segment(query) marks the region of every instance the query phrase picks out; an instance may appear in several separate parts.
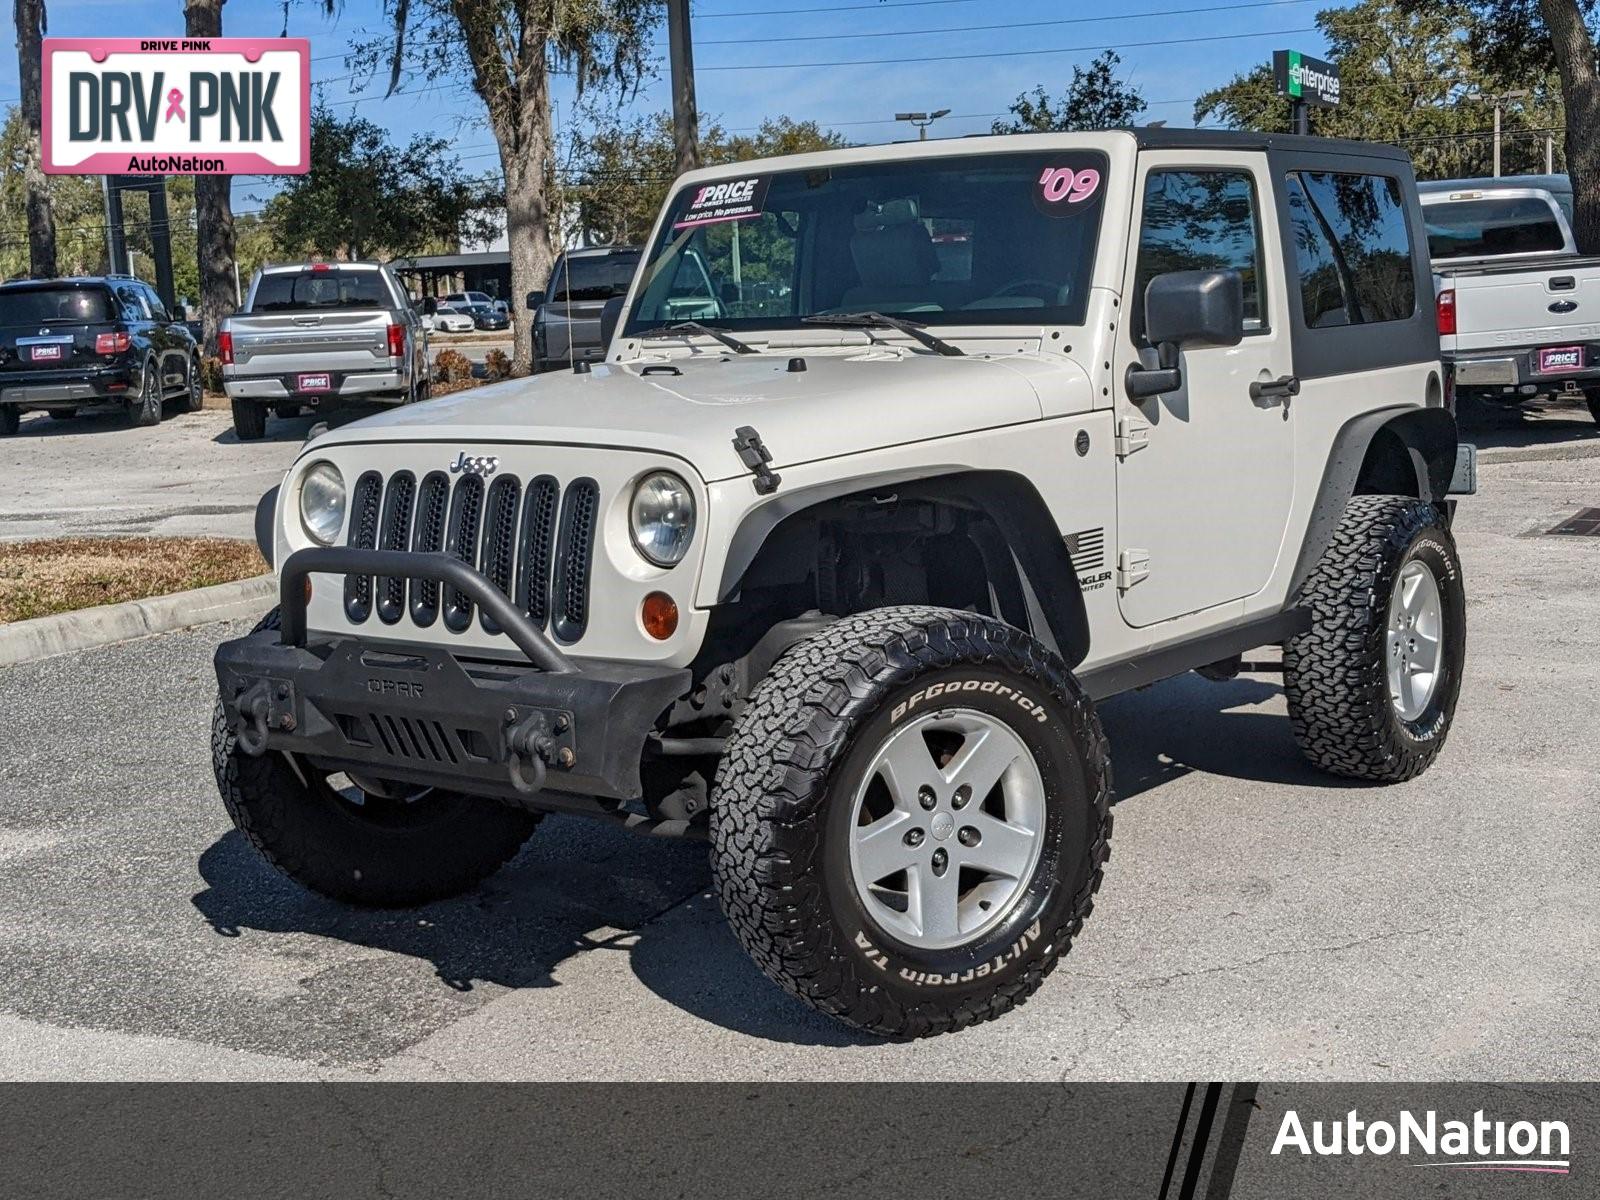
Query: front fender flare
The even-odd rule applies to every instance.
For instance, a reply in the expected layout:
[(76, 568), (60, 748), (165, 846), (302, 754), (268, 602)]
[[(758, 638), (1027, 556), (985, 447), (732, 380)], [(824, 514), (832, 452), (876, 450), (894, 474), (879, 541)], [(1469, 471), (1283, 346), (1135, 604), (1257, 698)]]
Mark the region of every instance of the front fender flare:
[(927, 465), (920, 467), (864, 475), (779, 493), (766, 503), (746, 513), (729, 544), (716, 587), (715, 603), (728, 603), (736, 597), (742, 580), (767, 540), (782, 522), (830, 501), (853, 495), (883, 494), (889, 488), (905, 499), (933, 500), (986, 514), (1001, 532), (1042, 615), (1046, 628), (1034, 631), (1055, 648), (1070, 668), (1083, 660), (1089, 647), (1088, 618), (1071, 557), (1059, 528), (1042, 497), (1025, 477), (1011, 472)]

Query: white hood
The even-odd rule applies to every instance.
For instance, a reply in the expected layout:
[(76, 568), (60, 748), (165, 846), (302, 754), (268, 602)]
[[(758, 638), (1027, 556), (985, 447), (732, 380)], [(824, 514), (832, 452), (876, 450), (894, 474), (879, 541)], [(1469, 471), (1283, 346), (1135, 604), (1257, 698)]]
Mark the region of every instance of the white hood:
[(1079, 365), (1056, 356), (947, 357), (885, 349), (850, 354), (806, 353), (803, 372), (788, 369), (794, 354), (727, 355), (707, 354), (597, 365), (587, 375), (561, 371), (499, 383), (400, 408), (342, 427), (317, 440), (318, 447), (367, 442), (424, 441), (477, 445), (496, 442), (567, 444), (647, 450), (672, 455), (693, 465), (707, 483), (749, 472), (732, 448), (737, 427), (755, 427), (779, 468), (884, 447), (1042, 419), (1040, 387), (1082, 390), (1084, 408), (1089, 403), (1089, 381)]

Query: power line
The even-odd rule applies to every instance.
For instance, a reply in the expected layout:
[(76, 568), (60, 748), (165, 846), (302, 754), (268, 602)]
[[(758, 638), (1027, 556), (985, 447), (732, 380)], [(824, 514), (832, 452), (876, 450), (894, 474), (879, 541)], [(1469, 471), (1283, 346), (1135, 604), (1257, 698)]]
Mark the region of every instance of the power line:
[(954, 27), (787, 36), (764, 38), (697, 39), (696, 45), (743, 45), (861, 39), (881, 37), (905, 37), (1037, 28), (1163, 17), (1294, 6), (1323, 2), (1323, 0), (1250, 0), (1246, 2), (1196, 7), (1162, 9), (1101, 16), (1064, 18), (1024, 22), (1005, 22)]
[(1138, 41), (1099, 45), (914, 57), (903, 56), (889, 59), (849, 60), (697, 66), (698, 71), (747, 71), (804, 69), (934, 62), (949, 62), (1038, 56), (1216, 42), (1317, 32), (1313, 26), (1292, 29), (1255, 31), (1246, 33)]

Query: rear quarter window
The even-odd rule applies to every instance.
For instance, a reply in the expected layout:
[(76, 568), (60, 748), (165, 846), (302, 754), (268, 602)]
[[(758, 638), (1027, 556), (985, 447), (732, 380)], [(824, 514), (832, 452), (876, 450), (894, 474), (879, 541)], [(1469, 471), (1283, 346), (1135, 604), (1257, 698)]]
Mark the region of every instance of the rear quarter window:
[(1287, 198), (1304, 322), (1311, 329), (1407, 320), (1416, 313), (1416, 291), (1411, 240), (1400, 181), (1386, 176), (1354, 173), (1297, 171), (1287, 177)]

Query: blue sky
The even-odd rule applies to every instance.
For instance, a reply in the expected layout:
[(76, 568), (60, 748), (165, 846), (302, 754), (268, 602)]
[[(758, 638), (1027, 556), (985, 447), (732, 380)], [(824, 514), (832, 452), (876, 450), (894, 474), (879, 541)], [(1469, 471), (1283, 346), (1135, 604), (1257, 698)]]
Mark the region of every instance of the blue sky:
[[(1104, 47), (1118, 48), (1126, 77), (1140, 86), (1151, 105), (1147, 117), (1191, 124), (1195, 95), (1268, 58), (1275, 47), (1321, 54), (1326, 46), (1312, 26), (1315, 12), (1340, 0), (1093, 0), (791, 0), (698, 0), (692, 15), (701, 113), (736, 131), (754, 128), (767, 115), (814, 119), (858, 142), (890, 141), (912, 133), (891, 119), (897, 110), (950, 108), (953, 114), (933, 127), (937, 137), (985, 131), (1018, 93), (1042, 82), (1053, 93)], [(398, 141), (423, 130), (448, 136), (469, 169), (496, 169), (492, 140), (478, 118), (476, 98), (463, 85), (382, 99), (382, 86), (368, 87), (369, 98), (357, 102), (341, 54), (364, 36), (387, 27), (380, 0), (346, 0), (336, 18), (324, 19), (319, 4), (295, 4), (288, 13), (289, 34), (311, 38), (314, 80), (328, 80), (318, 95), (389, 128)], [(48, 0), (51, 35), (166, 36), (182, 33), (182, 0)], [(224, 10), (224, 33), (237, 36), (277, 36), (285, 25), (279, 0), (229, 0)], [(667, 107), (664, 26), (659, 35), (659, 72), (627, 107), (644, 112)], [(15, 57), (0, 53), (0, 107), (15, 102), (18, 88)], [(558, 80), (554, 89), (561, 124), (573, 120), (572, 88)], [(235, 193), (261, 192), (260, 185), (238, 180)]]

